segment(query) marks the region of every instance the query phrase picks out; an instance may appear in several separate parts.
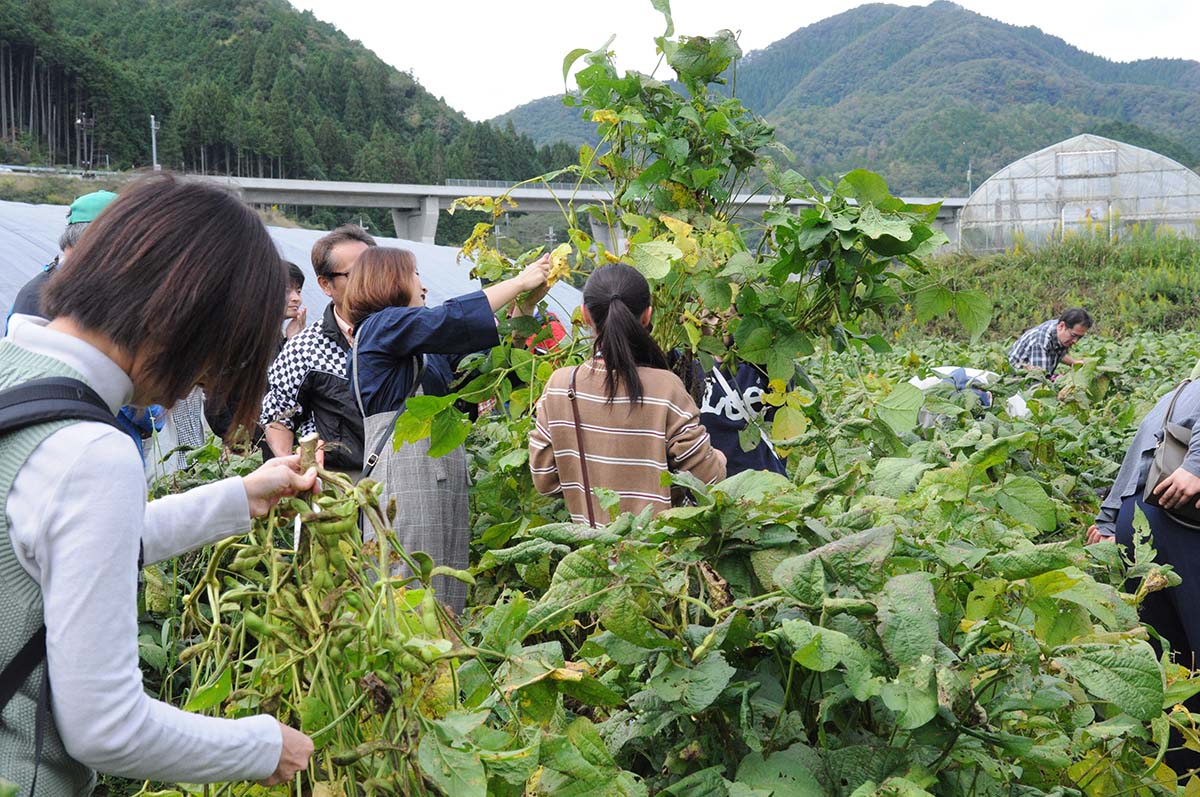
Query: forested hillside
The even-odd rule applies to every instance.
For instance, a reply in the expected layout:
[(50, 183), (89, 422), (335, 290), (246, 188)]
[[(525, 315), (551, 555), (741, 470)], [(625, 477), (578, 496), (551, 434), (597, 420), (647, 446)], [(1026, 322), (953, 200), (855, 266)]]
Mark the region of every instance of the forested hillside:
[(159, 162), (170, 168), (243, 175), (438, 183), (449, 177), (519, 179), (576, 159), (570, 147), (536, 147), (529, 138), (482, 123), (475, 124), (330, 25), (279, 0), (0, 0), (0, 157), (65, 165), (89, 159), (76, 118), (95, 120), (93, 163), (103, 165), (107, 154), (114, 168), (149, 165), (151, 157), (149, 116), (154, 113), (160, 123)]
[[(1200, 62), (1158, 59), (1119, 64), (1084, 52), (1035, 28), (1007, 25), (944, 1), (921, 7), (869, 4), (810, 25), (740, 60), (728, 78), (728, 89), (776, 126), (779, 138), (797, 155), (797, 170), (810, 175), (833, 174), (861, 166), (880, 172), (896, 190), (909, 194), (964, 194), (967, 189), (967, 168), (971, 165), (974, 184), (1017, 157), (1081, 132), (1094, 132), (1158, 150), (1192, 167), (1200, 165)], [(551, 96), (522, 106), (497, 119), (540, 140), (587, 140), (593, 126), (577, 119), (578, 113)]]

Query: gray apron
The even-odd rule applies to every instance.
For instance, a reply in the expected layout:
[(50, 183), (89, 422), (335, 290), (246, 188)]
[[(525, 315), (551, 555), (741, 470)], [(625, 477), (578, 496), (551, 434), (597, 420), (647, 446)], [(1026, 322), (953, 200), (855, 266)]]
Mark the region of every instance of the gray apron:
[[(397, 415), (395, 410), (366, 415), (358, 378), (357, 345), (356, 340), (351, 352), (354, 360), (354, 392), (357, 405), (364, 418), (364, 437), (367, 453), (380, 449), (379, 442), (384, 441), (377, 460), (364, 475), (383, 485), (380, 503), (386, 513), (393, 500), (396, 514), (393, 527), (398, 543), (408, 552), (422, 551), (428, 554), (436, 565), (445, 565), (455, 569), (467, 569), (469, 565), (469, 484), (465, 451), (461, 446), (443, 457), (433, 458), (428, 455), (429, 439), (407, 443), (396, 450), (389, 444)], [(439, 576), (433, 580), (438, 600), (460, 615), (466, 603), (467, 585), (455, 579)], [(374, 530), (364, 520), (364, 542), (375, 538)], [(412, 575), (406, 567), (398, 566), (394, 574), (405, 576)], [(414, 375), (421, 369), (414, 367)], [(416, 394), (422, 392), (418, 384)]]

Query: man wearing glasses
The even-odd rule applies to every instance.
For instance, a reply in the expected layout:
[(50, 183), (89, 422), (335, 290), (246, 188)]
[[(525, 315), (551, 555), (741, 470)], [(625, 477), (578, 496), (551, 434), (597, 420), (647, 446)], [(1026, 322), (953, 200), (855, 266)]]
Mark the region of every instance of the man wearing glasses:
[(317, 431), (325, 444), (325, 467), (358, 475), (363, 463), (363, 421), (349, 388), (347, 363), (350, 351), (351, 329), (343, 304), (348, 275), (362, 251), (375, 245), (375, 240), (360, 226), (350, 224), (339, 227), (317, 241), (312, 248), (312, 263), (320, 288), (332, 300), (318, 321), (289, 340), (272, 365), (268, 377), (268, 393), (264, 398), (260, 424), (265, 428), (267, 444), (277, 457), (291, 453), (295, 436)]
[(1075, 366), (1079, 361), (1069, 356), (1068, 350), (1086, 335), (1093, 325), (1093, 318), (1083, 308), (1072, 308), (1063, 313), (1058, 319), (1049, 320), (1023, 333), (1007, 354), (1012, 369), (1043, 370), (1051, 379), (1060, 362), (1069, 366)]

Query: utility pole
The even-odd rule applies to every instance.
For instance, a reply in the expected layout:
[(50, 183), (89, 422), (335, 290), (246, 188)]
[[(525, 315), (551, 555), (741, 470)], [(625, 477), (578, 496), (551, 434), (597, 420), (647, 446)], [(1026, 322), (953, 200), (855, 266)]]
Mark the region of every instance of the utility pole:
[(152, 165), (153, 171), (158, 171), (162, 169), (157, 160), (157, 151), (156, 134), (160, 127), (159, 123), (157, 122), (154, 114), (150, 114), (150, 119), (151, 140), (152, 148)]
[[(972, 193), (972, 158), (969, 152), (968, 155), (968, 162), (966, 175), (967, 179), (967, 196), (969, 197)], [(964, 149), (968, 143), (965, 140), (963, 143)]]
[(96, 125), (96, 120), (88, 117), (86, 113), (81, 113), (76, 120), (76, 126), (82, 135), (82, 146), (79, 167), (85, 171), (91, 170), (92, 162), (92, 156), (94, 148), (94, 134), (90, 134)]

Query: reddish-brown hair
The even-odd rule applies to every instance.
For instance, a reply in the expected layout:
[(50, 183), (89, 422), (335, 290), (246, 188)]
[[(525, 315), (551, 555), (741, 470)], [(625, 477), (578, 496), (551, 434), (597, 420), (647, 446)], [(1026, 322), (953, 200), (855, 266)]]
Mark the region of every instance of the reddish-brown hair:
[(360, 226), (353, 224), (346, 224), (338, 227), (316, 241), (311, 251), (311, 260), (314, 271), (318, 277), (329, 277), (330, 273), (335, 270), (335, 265), (331, 259), (331, 253), (333, 248), (340, 244), (353, 241), (357, 241), (372, 247), (376, 245), (375, 239)]
[(141, 398), (169, 406), (185, 397), (199, 382), (216, 395), (241, 397), (233, 411), (234, 423), (252, 428), (266, 385), (266, 373), (277, 346), (286, 302), (287, 272), (271, 238), (255, 213), (231, 193), (205, 184), (161, 175), (140, 180), (125, 190), (88, 229), (64, 265), (59, 267), (43, 295), (43, 310), (49, 318), (64, 317), (106, 337), (134, 358), (133, 380)]
[(412, 289), (417, 268), (415, 256), (408, 250), (384, 247), (373, 247), (365, 250), (357, 258), (355, 267), (351, 270), (346, 288), (345, 299), (351, 325), (356, 327), (368, 316), (387, 307), (408, 305), (412, 298)]

